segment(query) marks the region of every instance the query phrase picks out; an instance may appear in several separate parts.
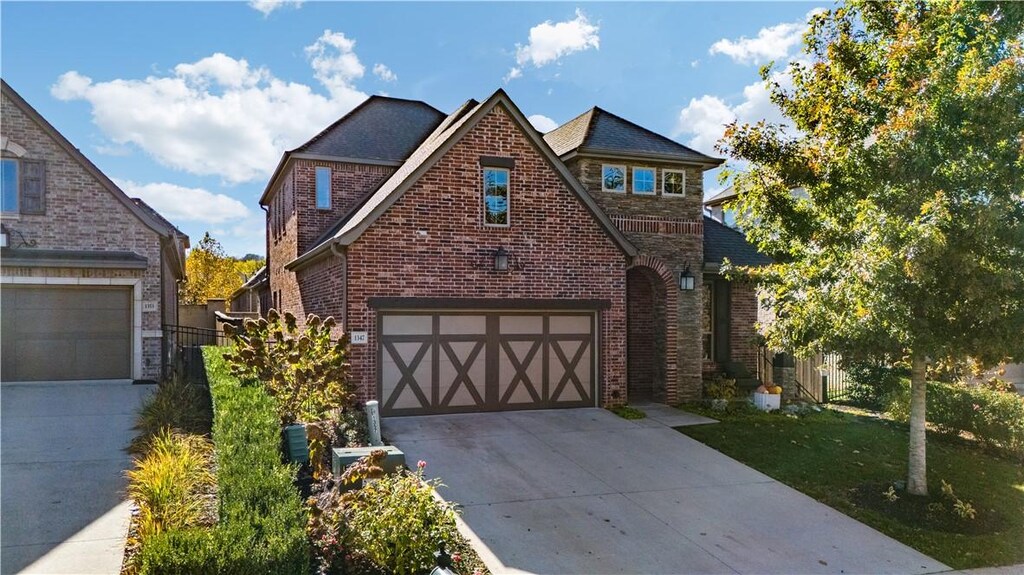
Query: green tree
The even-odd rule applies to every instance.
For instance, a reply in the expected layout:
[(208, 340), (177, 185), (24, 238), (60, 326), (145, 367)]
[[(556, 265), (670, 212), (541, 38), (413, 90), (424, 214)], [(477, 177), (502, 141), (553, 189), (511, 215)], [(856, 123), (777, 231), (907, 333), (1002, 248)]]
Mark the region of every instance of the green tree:
[[(828, 349), (851, 357), (909, 361), (912, 375), (908, 492), (926, 495), (925, 378), (927, 361), (969, 356), (991, 363), (1011, 357), (1024, 358), (1024, 135), (1024, 5), (1011, 2), (906, 1), (876, 3), (856, 0), (814, 16), (804, 40), (804, 55), (788, 70), (793, 84), (788, 88), (768, 66), (761, 71), (772, 98), (796, 130), (766, 123), (729, 126), (719, 149), (749, 163), (749, 170), (734, 174), (741, 220), (751, 240), (775, 258), (776, 264), (756, 270), (737, 270), (759, 281), (777, 318), (765, 334), (772, 345), (805, 353)], [(794, 197), (790, 190), (800, 187), (808, 197)]]
[(264, 264), (263, 260), (246, 259), (240, 260), (227, 256), (221, 244), (207, 232), (197, 245), (191, 249), (186, 259), (186, 270), (187, 280), (180, 291), (180, 301), (184, 304), (205, 304), (208, 299), (219, 298), (226, 299)]

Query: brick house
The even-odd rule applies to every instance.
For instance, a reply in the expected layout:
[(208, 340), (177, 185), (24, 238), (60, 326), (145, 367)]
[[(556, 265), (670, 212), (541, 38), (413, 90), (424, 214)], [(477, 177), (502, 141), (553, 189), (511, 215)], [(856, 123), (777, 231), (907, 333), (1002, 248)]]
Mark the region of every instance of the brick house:
[(25, 381), (115, 379), (159, 379), (163, 368), (162, 323), (177, 323), (177, 281), (184, 279), (184, 260), (189, 238), (140, 200), (130, 198), (4, 81), (2, 85), (2, 143), (2, 247), (0, 251), (0, 311), (2, 339), (2, 381)]
[(673, 402), (700, 396), (703, 375), (730, 366), (754, 366), (753, 324), (758, 302), (752, 289), (722, 281), (717, 272), (723, 258), (756, 265), (762, 257), (737, 234), (702, 216), (702, 172), (721, 163), (596, 107), (544, 136), (535, 130), (503, 90), (482, 102), (471, 100), (447, 115), (422, 102), (374, 96), (297, 149), (285, 153), (259, 202), (267, 212), (268, 297), (271, 306), (303, 317), (311, 313), (335, 316), (352, 338), (353, 377), (362, 399), (379, 399), (386, 415), (610, 405), (647, 398)]

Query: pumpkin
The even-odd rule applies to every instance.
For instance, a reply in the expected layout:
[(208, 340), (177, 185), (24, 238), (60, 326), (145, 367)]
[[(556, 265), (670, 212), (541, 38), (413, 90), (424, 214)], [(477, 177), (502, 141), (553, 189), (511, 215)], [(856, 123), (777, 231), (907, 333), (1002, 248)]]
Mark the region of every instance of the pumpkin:
[(770, 392), (773, 394), (781, 394), (782, 392), (782, 387), (778, 386), (775, 386), (771, 388)]

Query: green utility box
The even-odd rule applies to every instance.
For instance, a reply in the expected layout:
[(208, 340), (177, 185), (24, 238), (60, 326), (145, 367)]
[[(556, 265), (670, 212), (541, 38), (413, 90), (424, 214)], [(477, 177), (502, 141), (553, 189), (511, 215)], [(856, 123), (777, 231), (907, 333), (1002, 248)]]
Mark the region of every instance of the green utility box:
[(378, 446), (347, 448), (332, 448), (332, 472), (335, 477), (340, 476), (349, 465), (377, 450), (383, 450), (387, 453), (382, 466), (385, 472), (392, 473), (405, 464), (405, 455), (397, 447), (388, 445), (386, 446)]

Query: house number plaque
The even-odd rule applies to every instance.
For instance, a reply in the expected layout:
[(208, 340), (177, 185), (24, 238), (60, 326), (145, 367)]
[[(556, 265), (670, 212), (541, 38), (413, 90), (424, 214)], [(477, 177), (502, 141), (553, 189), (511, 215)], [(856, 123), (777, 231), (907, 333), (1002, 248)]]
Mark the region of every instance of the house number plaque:
[(350, 334), (350, 338), (351, 344), (356, 345), (366, 345), (368, 342), (368, 333), (365, 331), (352, 331)]

